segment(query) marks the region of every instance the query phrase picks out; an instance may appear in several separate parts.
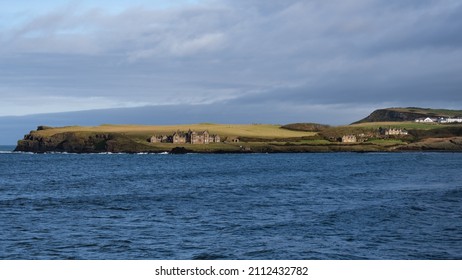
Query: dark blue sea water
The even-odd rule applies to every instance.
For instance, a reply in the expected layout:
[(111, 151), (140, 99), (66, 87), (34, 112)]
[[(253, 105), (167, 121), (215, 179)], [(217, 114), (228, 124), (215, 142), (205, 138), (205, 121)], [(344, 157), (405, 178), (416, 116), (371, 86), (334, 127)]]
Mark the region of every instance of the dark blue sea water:
[(180, 155), (68, 154), (26, 154), (0, 153), (0, 259), (462, 259), (462, 153), (408, 153), (386, 154), (370, 153), (201, 155), (197, 154)]

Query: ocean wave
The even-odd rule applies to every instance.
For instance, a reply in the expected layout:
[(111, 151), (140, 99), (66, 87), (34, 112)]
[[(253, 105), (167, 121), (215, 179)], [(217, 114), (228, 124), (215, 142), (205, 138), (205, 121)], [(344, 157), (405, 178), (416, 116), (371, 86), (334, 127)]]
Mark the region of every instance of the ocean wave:
[(130, 153), (117, 152), (117, 153), (110, 152), (90, 153), (81, 153), (61, 152), (52, 152), (36, 153), (32, 152), (12, 151), (0, 151), (0, 154), (34, 154), (38, 155), (42, 154), (47, 155), (167, 155), (171, 153), (167, 152), (163, 152), (157, 153), (148, 152)]
[(12, 151), (0, 151), (0, 154), (35, 154), (31, 152)]

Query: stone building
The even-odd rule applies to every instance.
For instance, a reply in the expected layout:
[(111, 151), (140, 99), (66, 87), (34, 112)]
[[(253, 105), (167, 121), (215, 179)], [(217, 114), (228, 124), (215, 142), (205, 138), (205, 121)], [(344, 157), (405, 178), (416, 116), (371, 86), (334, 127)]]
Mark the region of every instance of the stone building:
[(168, 143), (169, 141), (169, 136), (165, 135), (155, 135), (151, 137), (150, 140), (151, 143)]
[(403, 135), (408, 135), (408, 131), (404, 129), (392, 128), (387, 129), (383, 128), (379, 128), (379, 131), (381, 135), (389, 136), (394, 135), (398, 135), (396, 136)]
[(170, 143), (182, 144), (187, 143), (188, 134), (180, 131), (179, 130), (173, 134), (172, 137), (172, 142)]
[(217, 134), (215, 135), (211, 135), (210, 138), (211, 140), (208, 142), (213, 142), (217, 143), (221, 142), (221, 137)]
[(187, 134), (187, 143), (196, 144), (202, 144), (217, 143), (221, 142), (221, 139), (219, 135), (211, 134), (206, 130), (201, 132), (198, 132), (189, 130)]
[(357, 137), (354, 135), (344, 135), (342, 138), (342, 143), (356, 143), (357, 141)]
[(240, 141), (241, 140), (237, 137), (226, 137), (225, 140), (225, 142), (239, 143)]
[(193, 131), (189, 130), (187, 134), (188, 142), (188, 143), (195, 144), (209, 144), (210, 140), (210, 135), (207, 130), (200, 132)]
[(210, 134), (207, 130), (198, 132), (190, 130), (187, 132), (177, 130), (176, 132), (171, 135), (154, 135), (148, 140), (152, 143), (168, 143), (183, 144), (187, 143), (194, 144), (201, 144), (218, 143), (222, 141), (219, 135), (215, 135)]

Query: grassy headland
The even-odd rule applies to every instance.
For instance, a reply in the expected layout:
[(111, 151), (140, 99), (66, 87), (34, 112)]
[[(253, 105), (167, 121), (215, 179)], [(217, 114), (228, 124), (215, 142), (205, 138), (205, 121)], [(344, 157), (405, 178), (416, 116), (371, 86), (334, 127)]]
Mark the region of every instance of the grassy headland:
[[(269, 146), (272, 146), (271, 142), (284, 143), (288, 141), (297, 141), (309, 139), (316, 136), (317, 132), (287, 130), (278, 125), (260, 124), (243, 125), (239, 124), (207, 124), (178, 125), (162, 126), (130, 125), (105, 125), (89, 127), (76, 126), (60, 127), (55, 128), (42, 126), (26, 135), (24, 139), (19, 141), (17, 150), (24, 151), (44, 152), (51, 151), (82, 152), (167, 152), (177, 147), (193, 152), (234, 152), (267, 151)], [(148, 139), (154, 135), (170, 135), (177, 131), (186, 131), (190, 129), (197, 131), (207, 130), (211, 134), (219, 134), (223, 142), (204, 145), (161, 143), (150, 143)], [(237, 143), (229, 141), (238, 137), (241, 142)]]
[[(331, 126), (309, 123), (298, 123), (285, 125), (255, 124), (216, 124), (208, 123), (185, 125), (151, 126), (143, 125), (106, 125), (87, 127), (79, 126), (57, 127), (50, 127), (42, 126), (26, 135), (23, 140), (18, 141), (17, 151), (44, 152), (68, 152), (83, 153), (106, 152), (125, 152), (129, 153), (148, 152), (191, 152), (206, 153), (259, 152), (333, 152), (344, 151), (363, 152), (386, 151), (419, 150), (433, 150), (462, 151), (462, 124), (419, 123), (411, 121), (398, 121), (392, 118), (384, 121), (363, 121), (381, 117), (410, 118), (415, 115), (403, 115), (417, 110), (419, 114), (428, 109), (408, 108), (395, 108), (390, 111), (383, 109), (385, 113), (378, 110), (360, 122), (344, 126)], [(172, 135), (175, 131), (202, 131), (206, 130), (211, 134), (216, 134), (220, 136), (222, 142), (206, 144), (194, 144), (152, 143), (148, 140), (155, 135)], [(393, 129), (407, 131), (402, 135), (387, 135), (382, 132), (387, 129)], [(354, 143), (344, 143), (342, 137), (348, 135), (356, 136)], [(426, 112), (430, 114), (448, 112), (448, 110), (434, 110)]]

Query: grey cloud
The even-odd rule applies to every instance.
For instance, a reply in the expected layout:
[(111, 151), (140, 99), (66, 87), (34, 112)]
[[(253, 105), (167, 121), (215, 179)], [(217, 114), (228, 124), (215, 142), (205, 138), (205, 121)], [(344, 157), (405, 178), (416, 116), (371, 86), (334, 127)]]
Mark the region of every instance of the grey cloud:
[[(117, 15), (109, 15), (97, 10), (79, 13), (72, 10), (62, 10), (32, 20), (14, 33), (17, 40), (29, 41), (31, 36), (48, 39), (55, 37), (51, 43), (69, 40), (67, 34), (78, 36), (77, 40), (92, 42), (106, 52), (111, 50), (122, 52), (150, 51), (164, 57), (168, 51), (182, 44), (194, 43), (208, 36), (229, 36), (230, 41), (223, 49), (236, 55), (254, 54), (267, 55), (279, 54), (284, 55), (304, 50), (309, 54), (312, 50), (316, 56), (323, 52), (329, 53), (336, 50), (340, 53), (350, 53), (381, 44), (395, 46), (406, 45), (402, 40), (419, 47), (424, 42), (438, 44), (442, 41), (458, 42), (460, 36), (455, 36), (461, 25), (461, 5), (445, 5), (440, 2), (409, 1), (400, 1), (408, 5), (401, 4), (397, 8), (397, 1), (387, 1), (387, 5), (380, 1), (283, 1), (233, 1), (228, 6), (206, 7), (192, 7), (170, 11), (146, 10), (140, 8), (132, 9)], [(34, 52), (33, 45), (28, 52)], [(69, 45), (69, 52), (74, 53)], [(170, 54), (176, 54), (174, 49)]]
[(368, 113), (369, 107), (360, 109), (351, 107), (345, 108), (337, 106), (330, 106), (294, 107), (290, 108), (290, 114), (288, 114), (288, 108), (283, 106), (274, 106), (270, 108), (265, 104), (232, 104), (218, 103), (211, 105), (185, 105), (163, 106), (150, 106), (134, 108), (126, 108), (47, 114), (42, 114), (17, 117), (0, 117), (0, 130), (4, 133), (0, 134), (0, 145), (11, 145), (22, 139), (23, 135), (41, 125), (57, 126), (80, 125), (88, 125), (93, 126), (107, 123), (116, 124), (136, 124), (155, 125), (186, 124), (201, 123), (205, 122), (237, 124), (264, 123), (283, 124), (304, 121), (313, 121), (321, 123), (337, 124), (357, 121)]
[(460, 101), (461, 82), (457, 74), (462, 72), (462, 38), (459, 34), (462, 29), (462, 5), (456, 1), (364, 1), (290, 1), (225, 0), (173, 9), (159, 10), (137, 7), (117, 14), (106, 13), (102, 10), (83, 10), (67, 8), (33, 19), (23, 25), (1, 31), (0, 63), (0, 93), (30, 95), (47, 94), (88, 98), (95, 96), (114, 99), (120, 104), (132, 102), (151, 104), (199, 104), (208, 103), (257, 105), (264, 103), (274, 107), (284, 104), (335, 106), (339, 104), (362, 104), (367, 107), (376, 104), (412, 105), (416, 102), (429, 106), (444, 99), (448, 106)]

